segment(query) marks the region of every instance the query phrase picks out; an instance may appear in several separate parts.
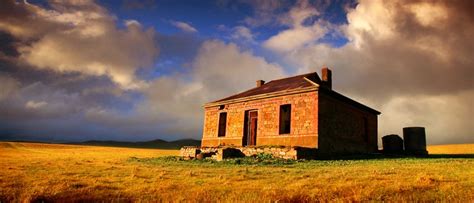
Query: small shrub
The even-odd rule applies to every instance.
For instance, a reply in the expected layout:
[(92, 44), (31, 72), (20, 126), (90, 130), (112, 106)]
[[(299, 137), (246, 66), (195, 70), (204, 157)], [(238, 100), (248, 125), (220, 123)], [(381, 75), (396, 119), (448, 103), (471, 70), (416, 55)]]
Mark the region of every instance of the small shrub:
[(256, 156), (257, 159), (262, 160), (267, 160), (274, 159), (273, 155), (272, 154), (264, 153), (258, 153)]
[(149, 164), (177, 164), (182, 165), (180, 164), (197, 165), (210, 165), (217, 166), (228, 165), (226, 166), (235, 165), (273, 165), (277, 166), (282, 165), (288, 165), (292, 164), (297, 163), (297, 161), (288, 159), (278, 158), (273, 157), (271, 154), (265, 153), (260, 153), (256, 155), (251, 157), (243, 157), (239, 158), (225, 159), (221, 161), (217, 161), (211, 158), (207, 158), (200, 160), (196, 159), (186, 160), (184, 158), (177, 156), (166, 156), (154, 158), (140, 158), (132, 157), (127, 160), (133, 162), (139, 162)]

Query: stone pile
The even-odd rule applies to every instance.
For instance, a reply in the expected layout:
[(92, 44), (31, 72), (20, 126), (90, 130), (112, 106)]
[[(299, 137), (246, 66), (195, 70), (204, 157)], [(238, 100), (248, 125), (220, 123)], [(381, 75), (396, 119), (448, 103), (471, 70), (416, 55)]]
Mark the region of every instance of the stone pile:
[(186, 159), (200, 159), (204, 158), (209, 157), (216, 160), (220, 160), (228, 158), (234, 158), (248, 156), (255, 156), (259, 154), (269, 154), (276, 158), (291, 159), (314, 159), (316, 156), (317, 149), (312, 148), (294, 147), (280, 147), (276, 146), (272, 147), (267, 146), (257, 147), (231, 147), (227, 146), (219, 147), (205, 147), (187, 146), (182, 148), (181, 149), (181, 156)]

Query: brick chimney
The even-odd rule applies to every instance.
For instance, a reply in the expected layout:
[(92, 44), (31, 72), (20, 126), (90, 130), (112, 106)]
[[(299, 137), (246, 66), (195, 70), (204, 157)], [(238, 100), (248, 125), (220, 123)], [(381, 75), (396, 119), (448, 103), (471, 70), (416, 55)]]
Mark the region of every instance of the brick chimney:
[(322, 72), (322, 84), (327, 87), (327, 88), (332, 89), (332, 72), (328, 67), (324, 66), (323, 65)]
[(264, 80), (257, 80), (256, 83), (257, 88), (258, 87), (262, 86), (265, 82)]

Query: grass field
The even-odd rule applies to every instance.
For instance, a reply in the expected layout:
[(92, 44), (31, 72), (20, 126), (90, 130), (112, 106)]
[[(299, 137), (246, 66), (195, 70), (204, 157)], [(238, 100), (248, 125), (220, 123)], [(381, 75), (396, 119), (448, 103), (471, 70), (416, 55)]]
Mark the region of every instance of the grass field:
[(395, 158), (360, 160), (310, 161), (298, 162), (279, 162), (263, 164), (238, 164), (226, 162), (219, 163), (207, 161), (177, 161), (167, 156), (180, 154), (178, 150), (162, 150), (47, 144), (0, 142), (0, 202), (21, 201), (152, 201), (266, 201), (326, 201), (330, 200), (355, 201), (376, 200), (403, 201), (461, 201), (474, 200), (474, 144), (435, 146), (428, 147), (431, 153), (448, 155), (436, 155), (426, 158)]

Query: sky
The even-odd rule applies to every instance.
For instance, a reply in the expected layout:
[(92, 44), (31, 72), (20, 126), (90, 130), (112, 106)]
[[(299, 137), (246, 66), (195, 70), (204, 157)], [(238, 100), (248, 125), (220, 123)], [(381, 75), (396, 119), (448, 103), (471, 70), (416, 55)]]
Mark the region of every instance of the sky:
[(202, 135), (203, 115), (203, 104), (253, 87), (258, 79), (269, 80), (316, 71), (320, 73), (321, 66), (329, 66), (333, 72), (333, 89), (382, 112), (379, 118), (379, 137), (390, 134), (402, 134), (402, 128), (409, 126), (425, 126), (428, 144), (474, 143), (474, 39), (474, 1), (464, 0), (406, 0), (394, 1), (304, 0), (280, 1), (258, 0), (186, 0), (117, 0), (23, 1), (5, 0), (0, 2), (0, 140), (28, 140), (57, 142), (95, 140), (143, 141), (157, 139), (172, 140), (188, 138), (200, 139)]

